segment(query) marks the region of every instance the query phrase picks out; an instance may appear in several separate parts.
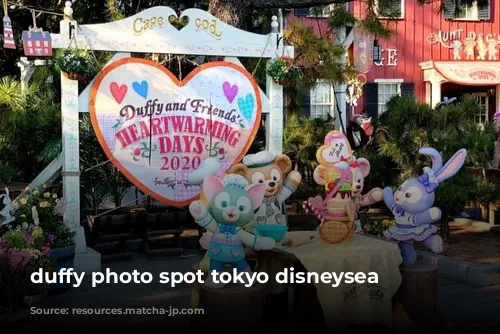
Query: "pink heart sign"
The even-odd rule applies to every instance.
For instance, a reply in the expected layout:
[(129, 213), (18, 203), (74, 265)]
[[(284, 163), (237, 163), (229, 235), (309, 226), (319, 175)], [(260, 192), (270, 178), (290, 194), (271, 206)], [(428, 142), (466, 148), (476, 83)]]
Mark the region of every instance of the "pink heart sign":
[(231, 86), (229, 82), (227, 82), (227, 81), (223, 83), (223, 90), (226, 97), (229, 102), (232, 103), (234, 100), (238, 92), (238, 86), (236, 85)]
[(112, 82), (109, 86), (110, 92), (113, 97), (117, 103), (121, 103), (123, 100), (127, 92), (128, 88), (127, 86), (123, 84), (119, 86), (116, 82)]
[[(109, 65), (97, 76), (91, 91), (89, 110), (96, 135), (107, 156), (128, 179), (145, 193), (168, 205), (177, 206), (186, 206), (199, 197), (201, 187), (188, 183), (188, 175), (200, 166), (201, 162), (210, 157), (217, 158), (225, 171), (241, 160), (248, 150), (254, 139), (260, 123), (262, 104), (257, 84), (250, 74), (242, 67), (229, 62), (213, 62), (198, 67), (181, 81), (161, 65), (151, 61), (137, 58), (123, 58)], [(231, 100), (250, 95), (254, 97), (255, 104), (251, 119), (246, 118), (237, 106), (232, 105)], [(127, 93), (127, 88), (135, 82), (146, 82), (148, 89), (147, 97), (136, 94)], [(251, 114), (246, 109), (245, 116)]]

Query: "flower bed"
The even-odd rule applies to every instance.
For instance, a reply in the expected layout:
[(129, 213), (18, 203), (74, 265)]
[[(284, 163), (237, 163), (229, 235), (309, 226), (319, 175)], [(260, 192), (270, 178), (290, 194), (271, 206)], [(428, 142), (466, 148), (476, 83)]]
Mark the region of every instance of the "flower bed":
[(24, 314), (24, 309), (29, 307), (45, 287), (39, 284), (33, 284), (30, 279), (31, 273), (40, 269), (47, 271), (56, 268), (57, 261), (51, 255), (52, 251), (69, 246), (74, 246), (74, 232), (63, 223), (62, 216), (64, 209), (64, 202), (58, 197), (57, 193), (50, 192), (43, 189), (31, 191), (26, 189), (18, 199), (12, 203), (9, 198), (5, 199), (2, 213), (4, 220), (0, 230), (0, 315), (0, 323), (14, 321)]

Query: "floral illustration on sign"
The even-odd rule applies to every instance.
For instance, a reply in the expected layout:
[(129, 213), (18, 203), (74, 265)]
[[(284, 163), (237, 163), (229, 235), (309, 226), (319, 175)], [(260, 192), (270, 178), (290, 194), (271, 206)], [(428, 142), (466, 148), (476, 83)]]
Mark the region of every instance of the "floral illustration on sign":
[(116, 122), (114, 126), (113, 125), (113, 129), (116, 129), (114, 130), (118, 129), (118, 127), (124, 123), (122, 119), (116, 119)]
[(141, 147), (134, 149), (131, 153), (132, 156), (134, 161), (139, 161), (139, 158), (150, 158), (152, 152), (157, 150), (157, 146), (153, 144), (152, 148), (149, 148), (147, 144), (145, 142), (141, 142)]
[(223, 148), (221, 147), (219, 147), (219, 142), (216, 142), (213, 146), (213, 148), (210, 147), (210, 145), (206, 145), (205, 148), (209, 153), (209, 157), (211, 158), (214, 157), (218, 157), (219, 160), (224, 160), (228, 152)]

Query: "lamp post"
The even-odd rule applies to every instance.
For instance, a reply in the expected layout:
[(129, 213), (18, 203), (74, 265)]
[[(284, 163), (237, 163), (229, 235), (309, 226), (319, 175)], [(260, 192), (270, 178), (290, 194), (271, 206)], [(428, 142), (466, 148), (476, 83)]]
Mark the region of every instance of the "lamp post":
[(382, 48), (379, 44), (378, 40), (376, 39), (374, 40), (373, 49), (373, 61), (374, 63), (378, 63), (381, 62), (382, 58)]

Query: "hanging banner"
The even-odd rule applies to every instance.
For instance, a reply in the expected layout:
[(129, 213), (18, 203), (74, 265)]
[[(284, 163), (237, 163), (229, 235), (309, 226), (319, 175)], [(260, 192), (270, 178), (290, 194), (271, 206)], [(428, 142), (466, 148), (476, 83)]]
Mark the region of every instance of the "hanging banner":
[(185, 206), (197, 198), (200, 192), (200, 187), (187, 182), (190, 173), (198, 168), (203, 160), (209, 157), (217, 157), (221, 164), (221, 175), (233, 164), (239, 162), (246, 153), (253, 141), (260, 123), (262, 105), (257, 83), (244, 68), (229, 62), (216, 62), (205, 64), (197, 68), (181, 81), (161, 65), (148, 60), (133, 58), (124, 58), (108, 66), (97, 76), (92, 88), (89, 109), (93, 125), (99, 141), (108, 157), (127, 178), (145, 193), (166, 204), (176, 206)]
[(355, 33), (353, 51), (354, 63), (355, 69), (360, 73), (368, 73), (372, 67), (373, 61), (373, 47), (374, 39), (373, 35), (367, 33), (360, 29), (356, 29)]

